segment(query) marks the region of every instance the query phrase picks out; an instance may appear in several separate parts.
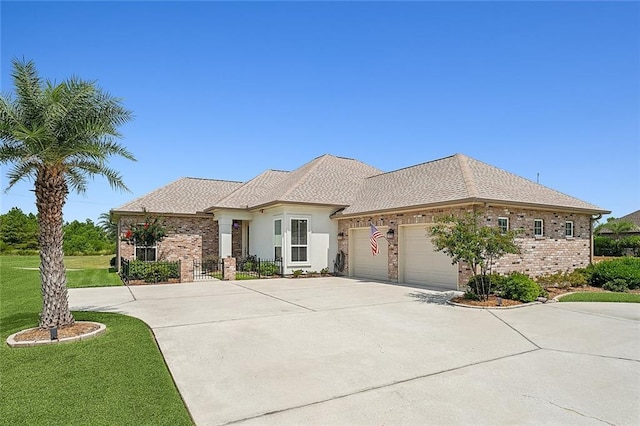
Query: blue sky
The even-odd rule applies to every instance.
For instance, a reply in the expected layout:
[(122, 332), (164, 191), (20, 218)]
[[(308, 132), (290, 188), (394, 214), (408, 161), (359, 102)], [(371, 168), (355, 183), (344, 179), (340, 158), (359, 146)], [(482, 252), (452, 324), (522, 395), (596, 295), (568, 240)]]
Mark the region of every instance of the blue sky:
[[(72, 75), (95, 81), (133, 111), (136, 119), (122, 128), (123, 142), (139, 161), (113, 160), (110, 165), (121, 172), (132, 193), (113, 192), (103, 178), (91, 182), (86, 195), (70, 194), (64, 212), (66, 221), (93, 219), (115, 207), (184, 176), (246, 181), (267, 169), (291, 170), (324, 153), (354, 158), (388, 171), (448, 156), (459, 152), (519, 175), (545, 185), (612, 211), (612, 216), (620, 217), (640, 208), (640, 3), (634, 2), (19, 2), (1, 1), (0, 85), (4, 93), (11, 91), (11, 58), (34, 59), (41, 76), (58, 82)], [(2, 214), (15, 205), (26, 212), (36, 212), (31, 182), (25, 182), (2, 194)], [(0, 184), (6, 189), (6, 171), (3, 167)]]

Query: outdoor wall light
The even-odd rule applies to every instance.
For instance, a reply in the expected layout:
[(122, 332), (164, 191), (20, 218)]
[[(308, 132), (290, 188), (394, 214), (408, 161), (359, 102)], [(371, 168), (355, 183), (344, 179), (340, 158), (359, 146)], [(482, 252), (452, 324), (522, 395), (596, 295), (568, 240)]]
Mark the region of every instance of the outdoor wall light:
[(339, 232), (337, 235), (338, 239), (342, 239), (344, 236), (344, 232)]
[(386, 235), (387, 240), (390, 240), (394, 238), (394, 234), (395, 234), (394, 230), (390, 228), (387, 232)]

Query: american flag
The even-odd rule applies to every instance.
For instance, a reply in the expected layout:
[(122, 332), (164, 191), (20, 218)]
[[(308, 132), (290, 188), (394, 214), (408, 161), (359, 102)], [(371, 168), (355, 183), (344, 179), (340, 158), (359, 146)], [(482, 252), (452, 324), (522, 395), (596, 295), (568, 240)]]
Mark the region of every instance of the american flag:
[(377, 228), (372, 224), (370, 226), (370, 244), (372, 252), (372, 255), (375, 256), (379, 254), (379, 247), (377, 243), (377, 239), (380, 238), (384, 238), (383, 236)]

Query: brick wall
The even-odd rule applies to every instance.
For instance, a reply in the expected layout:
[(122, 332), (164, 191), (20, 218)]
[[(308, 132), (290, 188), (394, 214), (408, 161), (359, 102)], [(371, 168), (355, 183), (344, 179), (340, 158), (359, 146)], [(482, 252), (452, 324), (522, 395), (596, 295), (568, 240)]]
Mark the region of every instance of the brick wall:
[[(559, 271), (570, 271), (577, 268), (585, 267), (589, 264), (591, 251), (590, 216), (586, 215), (507, 207), (489, 207), (481, 210), (483, 221), (490, 226), (497, 226), (498, 217), (508, 217), (510, 229), (523, 229), (517, 241), (521, 248), (521, 253), (517, 255), (508, 255), (498, 260), (494, 265), (494, 271), (501, 273), (516, 271), (523, 272), (531, 276), (536, 276)], [(401, 214), (387, 214), (367, 216), (349, 219), (341, 219), (338, 223), (338, 232), (345, 236), (338, 240), (338, 249), (345, 252), (345, 275), (349, 272), (348, 236), (351, 228), (368, 227), (371, 221), (377, 226), (390, 226), (395, 232), (396, 237), (388, 251), (389, 281), (398, 281), (398, 262), (399, 226), (406, 224), (432, 223), (435, 217), (451, 214), (465, 214), (467, 208), (433, 209)], [(459, 284), (464, 285), (473, 274), (468, 265), (461, 263), (459, 267)], [(540, 238), (533, 235), (534, 219), (542, 219), (544, 224), (544, 236)], [(574, 238), (565, 238), (565, 221), (572, 221), (574, 225)]]
[[(218, 239), (218, 225), (212, 218), (194, 217), (181, 217), (163, 216), (163, 223), (167, 231), (167, 235), (164, 240), (157, 244), (158, 260), (184, 260), (189, 262), (195, 259), (201, 259), (207, 257), (217, 257), (219, 248)], [(120, 219), (122, 233), (127, 232), (129, 223), (140, 223), (144, 219), (139, 216), (124, 216)], [(134, 255), (134, 246), (120, 241), (120, 252), (122, 257), (130, 260)]]

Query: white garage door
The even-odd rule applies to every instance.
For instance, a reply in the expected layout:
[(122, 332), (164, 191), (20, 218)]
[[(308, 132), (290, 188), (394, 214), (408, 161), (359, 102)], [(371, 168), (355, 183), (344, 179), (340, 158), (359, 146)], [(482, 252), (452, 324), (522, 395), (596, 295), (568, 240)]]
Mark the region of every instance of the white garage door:
[[(379, 254), (375, 256), (372, 255), (370, 244), (370, 228), (365, 229), (355, 229), (350, 231), (351, 240), (349, 262), (350, 275), (357, 278), (364, 278), (387, 281), (388, 279), (388, 244), (386, 239), (382, 238), (378, 239)], [(379, 227), (378, 230), (384, 235), (388, 229), (384, 227)]]
[(406, 226), (401, 228), (401, 249), (399, 254), (401, 269), (403, 283), (419, 285), (440, 289), (457, 290), (457, 284), (458, 270), (457, 265), (452, 265), (450, 257), (443, 253), (434, 251), (426, 227), (424, 225), (410, 227)]

